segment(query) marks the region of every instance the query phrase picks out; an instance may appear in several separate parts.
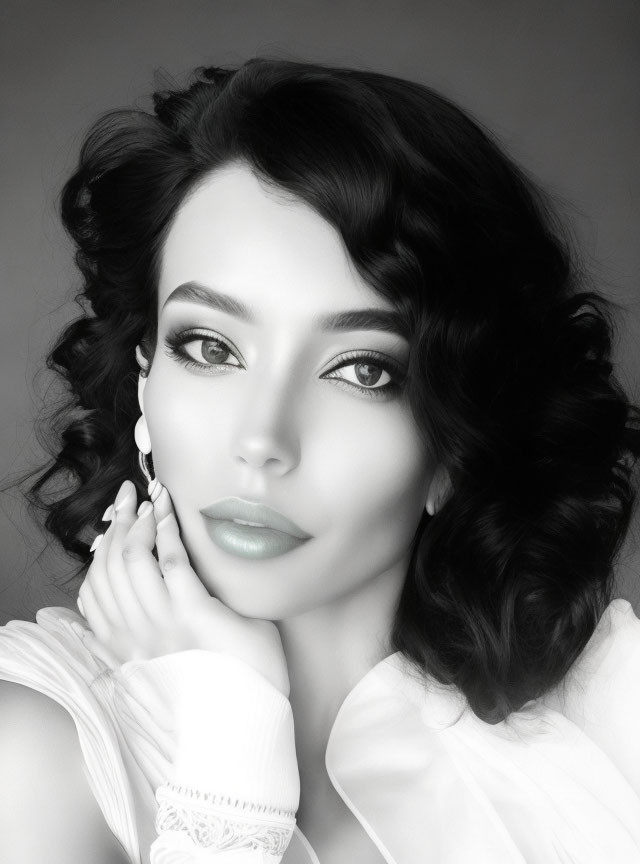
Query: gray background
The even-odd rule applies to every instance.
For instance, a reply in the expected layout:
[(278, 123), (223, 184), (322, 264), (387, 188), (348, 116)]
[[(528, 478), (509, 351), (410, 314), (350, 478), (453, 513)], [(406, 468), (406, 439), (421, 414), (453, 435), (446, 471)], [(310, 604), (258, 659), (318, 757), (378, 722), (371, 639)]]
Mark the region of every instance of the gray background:
[[(0, 483), (43, 459), (31, 427), (47, 393), (55, 395), (56, 385), (42, 367), (44, 352), (62, 325), (77, 313), (71, 298), (78, 286), (69, 245), (56, 218), (57, 195), (74, 165), (81, 137), (92, 120), (104, 110), (136, 104), (145, 108), (149, 92), (174, 77), (180, 84), (195, 65), (236, 63), (258, 54), (370, 68), (431, 84), (462, 104), (499, 136), (505, 148), (558, 197), (600, 289), (630, 310), (622, 319), (616, 353), (620, 379), (636, 401), (640, 398), (639, 190), (640, 116), (640, 3), (633, 0), (551, 0), (547, 2), (446, 0), (439, 2), (294, 0), (111, 0), (103, 2), (3, 2), (0, 8), (0, 81), (2, 204), (0, 211), (1, 277), (0, 358)], [(72, 571), (73, 564), (27, 519), (19, 493), (0, 494), (0, 623), (15, 617), (30, 617), (42, 605), (73, 605), (73, 599), (54, 584)], [(618, 566), (618, 595), (631, 600), (640, 614), (640, 556), (637, 516)]]

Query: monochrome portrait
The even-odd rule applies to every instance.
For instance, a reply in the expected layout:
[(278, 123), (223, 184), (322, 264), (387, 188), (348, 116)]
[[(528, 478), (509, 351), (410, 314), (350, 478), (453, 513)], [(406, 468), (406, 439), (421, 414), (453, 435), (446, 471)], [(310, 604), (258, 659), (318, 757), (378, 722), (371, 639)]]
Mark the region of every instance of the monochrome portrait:
[(0, 609), (0, 860), (9, 864), (564, 864), (640, 863), (640, 551), (637, 544), (640, 429), (638, 8), (637, 4), (458, 2), (167, 2), (126, 4), (10, 2), (2, 13), (6, 195), (3, 207), (3, 440)]

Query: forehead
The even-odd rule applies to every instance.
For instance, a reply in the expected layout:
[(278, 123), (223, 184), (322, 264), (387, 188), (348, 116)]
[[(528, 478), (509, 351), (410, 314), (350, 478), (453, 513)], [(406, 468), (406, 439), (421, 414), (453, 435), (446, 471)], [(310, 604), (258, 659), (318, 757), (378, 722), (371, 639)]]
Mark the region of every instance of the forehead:
[(359, 307), (390, 309), (391, 305), (374, 292), (357, 272), (337, 231), (306, 203), (260, 181), (246, 165), (232, 164), (213, 172), (188, 196), (179, 209), (165, 241), (160, 261), (159, 308), (176, 287), (187, 282), (196, 282), (233, 296), (257, 309), (283, 307), (292, 312), (311, 315), (330, 310)]

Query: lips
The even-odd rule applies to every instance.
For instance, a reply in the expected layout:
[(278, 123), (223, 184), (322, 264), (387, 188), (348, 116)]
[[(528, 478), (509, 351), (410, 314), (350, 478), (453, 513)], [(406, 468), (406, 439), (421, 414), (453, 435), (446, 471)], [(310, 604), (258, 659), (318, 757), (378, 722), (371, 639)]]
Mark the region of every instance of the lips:
[(264, 504), (248, 502), (236, 497), (229, 497), (220, 500), (200, 511), (204, 515), (212, 519), (229, 521), (240, 520), (239, 524), (248, 522), (258, 526), (279, 531), (301, 540), (308, 540), (312, 537), (291, 520)]

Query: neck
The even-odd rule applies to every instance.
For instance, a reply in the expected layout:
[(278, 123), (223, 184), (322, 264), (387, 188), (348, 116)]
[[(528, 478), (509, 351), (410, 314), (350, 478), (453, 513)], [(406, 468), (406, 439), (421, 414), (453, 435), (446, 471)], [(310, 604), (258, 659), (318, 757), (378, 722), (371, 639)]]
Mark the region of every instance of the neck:
[(324, 775), (324, 757), (330, 733), (337, 714), (345, 698), (366, 673), (392, 652), (389, 643), (393, 618), (407, 570), (407, 562), (403, 561), (355, 591), (327, 604), (277, 622), (287, 662), (290, 682), (290, 700), (295, 720), (296, 746), (302, 782), (305, 767), (312, 773)]

